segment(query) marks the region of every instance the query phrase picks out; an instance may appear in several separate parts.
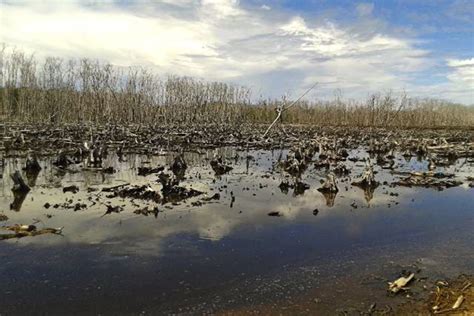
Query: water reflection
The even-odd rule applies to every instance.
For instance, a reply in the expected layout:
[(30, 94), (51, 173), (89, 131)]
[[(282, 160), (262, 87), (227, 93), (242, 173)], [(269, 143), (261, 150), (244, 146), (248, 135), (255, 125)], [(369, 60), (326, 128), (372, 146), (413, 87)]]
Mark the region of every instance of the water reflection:
[[(347, 163), (352, 175), (336, 178), (339, 192), (322, 193), (318, 191), (327, 175), (327, 171), (310, 168), (297, 180), (279, 172), (275, 162), (286, 155), (286, 151), (239, 151), (221, 148), (218, 152), (234, 168), (230, 173), (216, 177), (208, 162), (216, 154), (212, 151), (186, 153), (184, 158), (188, 167), (179, 185), (205, 193), (175, 204), (107, 197), (102, 188), (130, 183), (136, 185), (149, 184), (152, 189), (162, 193), (157, 174), (138, 176), (138, 167), (171, 166), (176, 154), (157, 156), (124, 155), (122, 160), (111, 153), (102, 165), (118, 170), (113, 175), (95, 171), (73, 172), (52, 167), (50, 158), (41, 161), (43, 168), (36, 178), (29, 194), (22, 198), (20, 212), (8, 211), (8, 205), (17, 198), (11, 190), (13, 184), (9, 175), (22, 168), (24, 160), (7, 159), (0, 187), (0, 209), (9, 219), (1, 225), (34, 224), (40, 229), (64, 227), (62, 236), (50, 234), (0, 241), (0, 274), (4, 289), (2, 305), (8, 314), (12, 305), (12, 314), (29, 314), (14, 311), (16, 306), (23, 310), (32, 307), (54, 314), (70, 309), (83, 310), (94, 305), (91, 314), (116, 314), (145, 312), (144, 302), (153, 308), (164, 308), (152, 314), (168, 314), (182, 311), (183, 304), (196, 305), (204, 301), (212, 304), (232, 300), (245, 303), (250, 292), (279, 300), (288, 296), (288, 287), (300, 288), (303, 280), (313, 281), (306, 289), (327, 285), (325, 293), (334, 294), (335, 275), (340, 268), (356, 282), (369, 279), (376, 269), (398, 271), (386, 262), (415, 261), (422, 253), (431, 260), (436, 254), (436, 269), (459, 266), (461, 271), (471, 271), (472, 263), (472, 212), (468, 206), (474, 203), (472, 192), (467, 186), (438, 192), (433, 189), (380, 186), (368, 192), (350, 184), (363, 173), (364, 164), (359, 162)], [(405, 163), (402, 157), (396, 157), (396, 162), (402, 166), (400, 170), (423, 170), (427, 166), (414, 158)], [(377, 167), (376, 181), (393, 183), (394, 175)], [(300, 266), (316, 273), (281, 278), (285, 271), (301, 270)], [(462, 167), (457, 164), (461, 178), (472, 171), (469, 163)], [(385, 282), (376, 280), (378, 295), (385, 295)], [(295, 181), (310, 185), (296, 195)], [(63, 192), (63, 187), (74, 185), (79, 188), (79, 193)], [(123, 212), (104, 215), (107, 209), (122, 206)], [(334, 307), (344, 301), (338, 293), (329, 304)], [(212, 293), (210, 300), (201, 296), (203, 292)], [(366, 153), (352, 152), (353, 156), (365, 157)], [(269, 217), (269, 212), (277, 212), (281, 217)], [(281, 183), (292, 185), (285, 192)], [(86, 204), (86, 208), (73, 208), (78, 204)], [(449, 251), (440, 250), (440, 244)], [(168, 311), (166, 304), (173, 305)]]
[(326, 201), (326, 206), (331, 207), (333, 207), (334, 206), (337, 193), (338, 192), (321, 192), (323, 195)]
[(40, 172), (40, 170), (32, 170), (30, 171), (26, 171), (25, 173), (27, 181), (28, 186), (32, 188), (36, 185), (36, 181)]
[[(11, 209), (19, 213), (9, 214), (9, 224), (30, 224), (35, 219), (40, 219), (45, 227), (64, 227), (64, 237), (44, 236), (20, 239), (19, 244), (55, 244), (68, 243), (116, 245), (122, 252), (155, 254), (159, 255), (170, 238), (187, 234), (202, 239), (217, 241), (236, 234), (246, 227), (272, 227), (276, 224), (297, 225), (304, 223), (314, 225), (315, 234), (325, 235), (325, 231), (317, 232), (325, 225), (331, 224), (340, 230), (349, 229), (346, 238), (363, 237), (368, 225), (376, 224), (388, 229), (379, 219), (385, 216), (393, 217), (400, 213), (388, 213), (387, 205), (394, 202), (395, 197), (389, 194), (387, 186), (365, 190), (349, 185), (350, 177), (338, 178), (339, 186), (346, 189), (338, 192), (317, 192), (326, 173), (309, 168), (296, 182), (289, 181), (285, 174), (273, 170), (277, 158), (270, 152), (260, 151), (238, 152), (233, 149), (219, 149), (219, 155), (232, 162), (234, 169), (230, 173), (216, 177), (208, 162), (215, 155), (214, 151), (185, 153), (184, 158), (188, 167), (180, 185), (204, 192), (207, 198), (219, 192), (220, 200), (205, 201), (201, 195), (173, 205), (161, 205), (146, 201), (112, 198), (100, 192), (101, 188), (125, 183), (148, 184), (158, 192), (161, 188), (156, 173), (145, 177), (136, 175), (139, 166), (169, 166), (173, 163), (175, 155), (150, 156), (128, 155), (123, 160), (112, 154), (103, 163), (117, 170), (113, 175), (90, 171), (73, 173), (53, 167), (50, 160), (41, 161), (46, 168), (34, 176), (32, 191), (28, 195), (16, 195), (10, 191), (12, 183), (6, 177), (0, 188), (0, 206), (11, 204)], [(396, 202), (405, 204), (412, 200), (414, 194), (423, 194), (424, 190), (414, 190), (398, 187), (399, 196)], [(7, 174), (19, 169), (24, 161), (7, 160), (5, 170)], [(351, 204), (356, 204), (361, 208), (369, 205), (372, 211), (359, 213), (357, 218), (351, 217)], [(103, 216), (107, 209), (106, 205), (123, 207), (124, 211)], [(349, 164), (353, 175), (361, 174), (364, 166), (354, 162)], [(61, 187), (75, 185), (81, 189), (78, 193), (63, 193)], [(377, 180), (390, 182), (393, 176), (381, 171), (377, 174)], [(63, 208), (65, 201), (71, 205), (78, 203), (87, 205), (87, 209)], [(272, 219), (266, 214), (275, 210), (284, 216)], [(293, 186), (293, 194), (289, 195), (288, 187), (280, 186), (286, 181)], [(150, 216), (144, 216), (144, 209), (154, 210), (155, 206), (159, 209)], [(311, 213), (316, 209), (320, 209), (317, 218)], [(96, 188), (95, 192), (87, 192), (92, 188)]]
[(10, 205), (10, 210), (12, 210), (16, 212), (19, 212), (21, 209), (22, 205), (26, 198), (29, 192), (17, 191), (13, 191), (14, 199), (12, 203)]
[(359, 187), (364, 193), (364, 198), (368, 205), (370, 205), (371, 200), (374, 198), (374, 193), (376, 188), (372, 186), (368, 186), (370, 187)]

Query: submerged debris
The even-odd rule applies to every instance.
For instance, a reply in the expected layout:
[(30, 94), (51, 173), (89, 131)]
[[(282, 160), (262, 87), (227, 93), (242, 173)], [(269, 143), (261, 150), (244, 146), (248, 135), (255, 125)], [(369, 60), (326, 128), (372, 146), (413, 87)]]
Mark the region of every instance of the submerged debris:
[(117, 186), (113, 192), (113, 194), (108, 196), (109, 198), (114, 197), (128, 198), (144, 200), (149, 200), (153, 201), (157, 203), (161, 202), (161, 197), (159, 193), (154, 190), (148, 185), (143, 185), (141, 186), (133, 186), (129, 187)]
[(192, 197), (198, 196), (202, 194), (203, 192), (193, 189), (188, 189), (183, 187), (177, 186), (167, 186), (162, 188), (163, 199), (162, 202), (164, 204), (170, 202), (175, 203), (186, 199)]
[(284, 215), (278, 211), (274, 211), (270, 212), (267, 214), (269, 216), (280, 217)]
[(209, 197), (205, 197), (201, 199), (204, 201), (209, 201), (216, 200), (220, 200), (220, 195), (219, 193), (215, 193), (215, 194)]
[(71, 193), (75, 194), (78, 192), (79, 192), (79, 187), (75, 186), (77, 185), (72, 185), (70, 186), (64, 187), (63, 189), (63, 193), (69, 192), (73, 192)]
[(135, 214), (147, 216), (150, 215), (154, 215), (155, 218), (157, 218), (159, 211), (158, 207), (153, 207), (155, 208), (150, 209), (147, 207), (143, 207), (145, 208), (137, 209), (134, 211), (134, 215)]
[(279, 187), (282, 193), (286, 194), (288, 193), (290, 188), (294, 190), (293, 193), (294, 196), (305, 194), (303, 193), (310, 188), (310, 185), (301, 181), (297, 179), (293, 182), (295, 183), (291, 183), (285, 180), (280, 183)]
[[(437, 172), (426, 172), (422, 173), (418, 172), (410, 172), (408, 177), (403, 178), (398, 181), (394, 182), (394, 185), (406, 186), (410, 187), (412, 186), (431, 187), (435, 187), (439, 189), (454, 187), (461, 185), (464, 182), (457, 180), (453, 180), (454, 174), (448, 174)], [(407, 174), (405, 173), (397, 173), (400, 174)]]
[(106, 205), (107, 209), (105, 213), (102, 216), (108, 215), (112, 213), (119, 213), (123, 211), (123, 207), (119, 206), (116, 206)]
[(138, 167), (138, 175), (141, 176), (146, 176), (151, 174), (158, 173), (164, 171), (165, 168), (162, 166), (154, 168), (148, 167)]
[(203, 192), (193, 189), (188, 189), (184, 187), (178, 186), (179, 182), (178, 177), (174, 177), (168, 174), (160, 173), (159, 176), (159, 182), (161, 183), (162, 187), (161, 191), (163, 196), (162, 203), (163, 204), (170, 202), (175, 203), (186, 199), (191, 197), (200, 196)]

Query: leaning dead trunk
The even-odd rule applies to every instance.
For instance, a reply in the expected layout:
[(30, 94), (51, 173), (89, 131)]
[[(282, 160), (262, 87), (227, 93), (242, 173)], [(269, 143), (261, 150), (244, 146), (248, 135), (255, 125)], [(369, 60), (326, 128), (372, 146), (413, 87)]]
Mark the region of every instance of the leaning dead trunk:
[(289, 105), (285, 107), (285, 106), (280, 107), (282, 108), (277, 108), (276, 113), (277, 111), (277, 115), (273, 122), (272, 122), (263, 135), (262, 138), (265, 138), (270, 131), (273, 126), (281, 119), (282, 113), (292, 107), (296, 104), (308, 93), (314, 88), (316, 87), (317, 83), (316, 83), (312, 86), (301, 95), (298, 99), (294, 101)]

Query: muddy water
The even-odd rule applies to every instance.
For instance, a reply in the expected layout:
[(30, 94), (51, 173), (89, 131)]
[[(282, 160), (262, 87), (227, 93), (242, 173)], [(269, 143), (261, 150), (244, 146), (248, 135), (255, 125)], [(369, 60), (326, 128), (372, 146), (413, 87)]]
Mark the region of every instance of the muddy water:
[[(105, 162), (105, 166), (112, 166), (118, 171), (110, 175), (94, 171), (63, 172), (54, 167), (48, 157), (39, 161), (43, 169), (36, 177), (24, 177), (32, 188), (23, 200), (14, 201), (9, 175), (24, 165), (24, 159), (6, 159), (0, 189), (0, 213), (9, 217), (0, 225), (34, 224), (38, 227), (63, 227), (63, 235), (45, 235), (0, 241), (0, 314), (129, 314), (208, 313), (227, 314), (268, 313), (333, 315), (337, 311), (367, 311), (374, 302), (381, 308), (409, 302), (423, 291), (422, 280), (449, 277), (474, 271), (474, 191), (466, 185), (441, 191), (431, 188), (415, 188), (380, 186), (372, 193), (349, 184), (362, 173), (364, 162), (347, 162), (351, 175), (338, 179), (339, 191), (335, 197), (326, 197), (317, 191), (326, 171), (309, 168), (301, 179), (311, 187), (303, 194), (281, 191), (278, 186), (287, 177), (273, 167), (280, 155), (284, 158), (287, 151), (244, 151), (229, 148), (219, 151), (235, 169), (217, 178), (208, 163), (214, 152), (186, 153), (185, 158), (189, 166), (183, 186), (203, 191), (209, 196), (219, 193), (221, 198), (198, 205), (192, 202), (202, 201), (202, 195), (177, 204), (158, 205), (159, 214), (146, 216), (133, 213), (137, 209), (156, 203), (109, 197), (99, 189), (126, 183), (149, 184), (156, 190), (160, 189), (156, 175), (137, 176), (137, 166), (169, 166), (173, 153), (150, 157), (131, 155), (120, 161), (112, 154)], [(398, 277), (403, 270), (417, 271), (418, 282), (410, 296), (386, 296), (386, 282)], [(399, 157), (395, 160), (399, 171), (426, 170), (428, 162)], [(455, 173), (462, 182), (474, 169), (472, 165), (461, 160), (454, 165), (437, 171)], [(376, 180), (390, 184), (399, 178), (376, 166)], [(124, 212), (104, 215), (108, 205), (124, 207)], [(86, 204), (86, 208), (77, 211), (63, 207), (77, 203)], [(77, 185), (80, 191), (63, 193), (63, 186)], [(351, 156), (366, 157), (364, 150), (352, 151)], [(280, 217), (268, 216), (268, 212), (279, 212)]]

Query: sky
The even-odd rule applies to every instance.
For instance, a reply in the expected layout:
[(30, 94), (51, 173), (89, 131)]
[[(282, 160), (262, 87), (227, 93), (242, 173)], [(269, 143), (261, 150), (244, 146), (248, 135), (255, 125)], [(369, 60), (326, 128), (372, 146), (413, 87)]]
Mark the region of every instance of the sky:
[(222, 81), (246, 86), (252, 89), (254, 96), (278, 98), (284, 96), (295, 98), (313, 84), (318, 83), (308, 98), (330, 99), (337, 95), (362, 101), (373, 93), (392, 91), (396, 94), (406, 92), (409, 96), (437, 98), (470, 105), (474, 104), (474, 0), (417, 0), (348, 1), (344, 0), (153, 0), (104, 0), (100, 1), (58, 0), (0, 0), (0, 42), (40, 57), (50, 56), (99, 59), (120, 66), (145, 66), (164, 76), (169, 74), (191, 76), (212, 81)]

